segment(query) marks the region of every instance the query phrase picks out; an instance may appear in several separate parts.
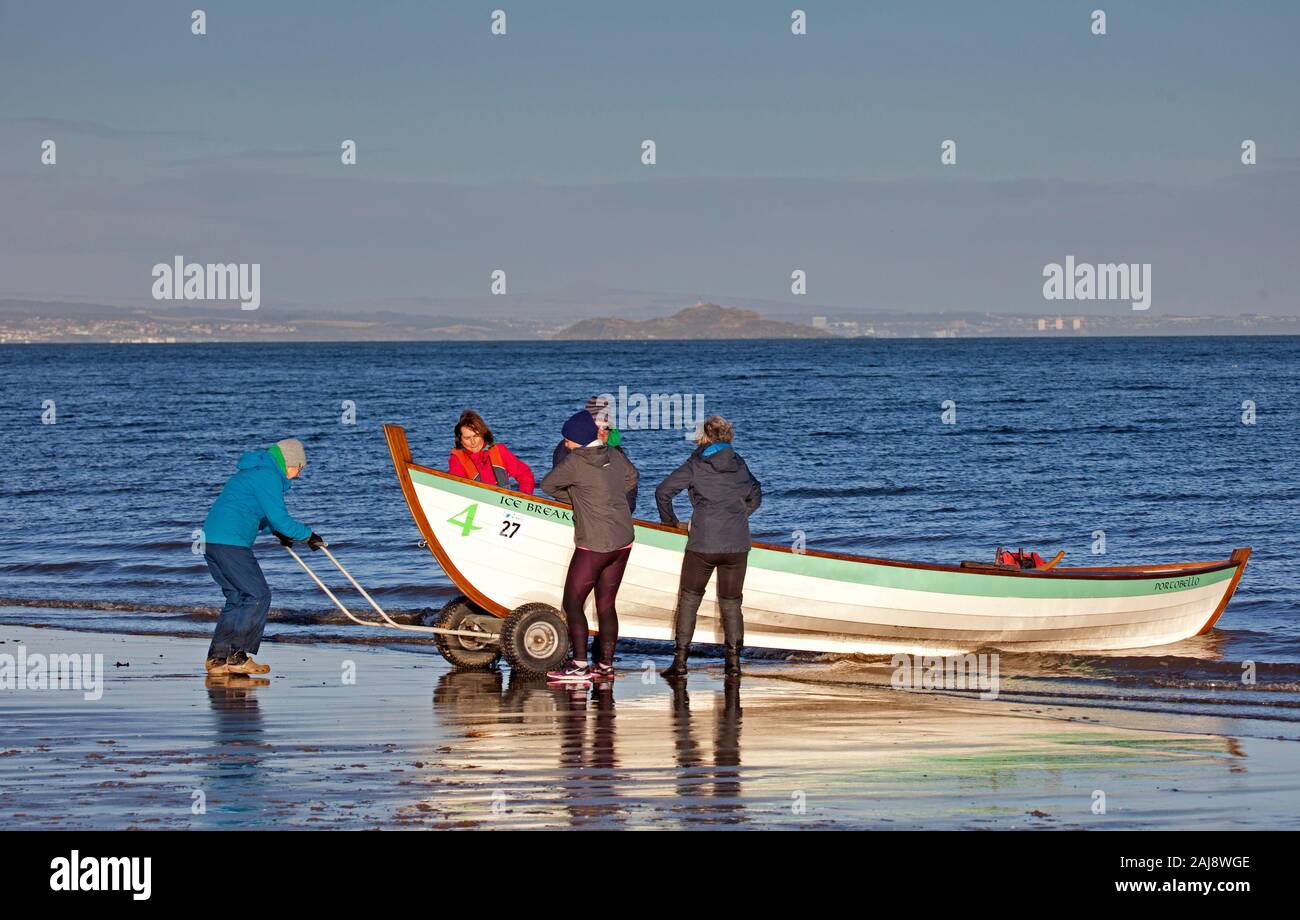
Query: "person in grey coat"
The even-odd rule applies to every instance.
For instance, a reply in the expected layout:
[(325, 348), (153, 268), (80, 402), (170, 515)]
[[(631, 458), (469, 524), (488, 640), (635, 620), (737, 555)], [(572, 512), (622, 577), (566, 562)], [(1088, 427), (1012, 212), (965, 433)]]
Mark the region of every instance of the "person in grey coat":
[(675, 527), (682, 526), (673, 510), (673, 498), (686, 489), (693, 508), (682, 566), (674, 627), (675, 654), (672, 665), (662, 673), (669, 677), (686, 675), (690, 642), (695, 630), (698, 611), (712, 573), (717, 570), (717, 597), (723, 625), (725, 673), (730, 677), (740, 674), (739, 656), (743, 642), (743, 587), (751, 541), (748, 519), (761, 503), (761, 486), (744, 461), (732, 448), (733, 426), (719, 415), (706, 418), (694, 453), (658, 486), (655, 495), (662, 523)]
[[(618, 633), (618, 623), (615, 601), (634, 541), (634, 530), (626, 493), (636, 487), (640, 475), (624, 454), (601, 443), (595, 420), (586, 410), (577, 413), (565, 423), (562, 431), (570, 453), (543, 478), (540, 489), (573, 507), (575, 549), (568, 569), (563, 594), (563, 606), (570, 634), (572, 660), (561, 670), (547, 674), (551, 680), (572, 683), (614, 679), (613, 659)], [(588, 626), (584, 610), (586, 599), (594, 589), (599, 630), (595, 665), (588, 667)]]
[[(599, 441), (609, 447), (624, 452), (622, 434), (618, 429), (612, 426), (612, 420), (608, 400), (600, 396), (594, 395), (586, 401), (585, 408), (592, 416), (597, 426)], [(552, 468), (558, 467), (571, 450), (570, 442), (562, 437), (553, 452)], [(627, 492), (627, 499), (630, 512), (635, 516), (638, 490), (637, 485), (633, 484)]]

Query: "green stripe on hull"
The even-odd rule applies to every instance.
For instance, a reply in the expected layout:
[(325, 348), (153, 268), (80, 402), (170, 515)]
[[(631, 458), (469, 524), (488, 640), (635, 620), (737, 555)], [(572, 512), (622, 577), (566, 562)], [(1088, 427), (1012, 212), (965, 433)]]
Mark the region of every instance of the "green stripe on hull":
[[(1234, 566), (1193, 576), (1162, 575), (1144, 579), (1098, 579), (1046, 577), (1042, 578), (1004, 576), (892, 566), (753, 548), (748, 561), (751, 567), (841, 582), (904, 590), (971, 596), (1052, 599), (1134, 597), (1156, 594), (1171, 595), (1229, 580), (1235, 572)], [(571, 511), (520, 497), (486, 490), (467, 480), (447, 479), (411, 469), (412, 479), (417, 483), (478, 502), (572, 527)], [(636, 543), (676, 552), (684, 552), (687, 535), (637, 526)]]

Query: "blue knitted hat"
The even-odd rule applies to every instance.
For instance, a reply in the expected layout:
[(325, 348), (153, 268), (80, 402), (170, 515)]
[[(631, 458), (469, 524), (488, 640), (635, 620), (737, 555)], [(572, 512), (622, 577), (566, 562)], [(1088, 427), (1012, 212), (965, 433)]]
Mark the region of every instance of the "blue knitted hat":
[(598, 436), (598, 431), (596, 423), (591, 414), (585, 409), (576, 413), (567, 420), (562, 429), (562, 434), (564, 438), (584, 446), (596, 440)]

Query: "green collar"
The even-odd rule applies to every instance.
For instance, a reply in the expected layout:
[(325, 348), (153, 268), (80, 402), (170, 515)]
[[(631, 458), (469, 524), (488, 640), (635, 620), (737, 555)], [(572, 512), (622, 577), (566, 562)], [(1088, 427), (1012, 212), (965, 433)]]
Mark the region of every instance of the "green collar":
[(279, 470), (283, 476), (287, 479), (287, 467), (281, 450), (277, 445), (273, 445), (266, 450), (275, 461)]

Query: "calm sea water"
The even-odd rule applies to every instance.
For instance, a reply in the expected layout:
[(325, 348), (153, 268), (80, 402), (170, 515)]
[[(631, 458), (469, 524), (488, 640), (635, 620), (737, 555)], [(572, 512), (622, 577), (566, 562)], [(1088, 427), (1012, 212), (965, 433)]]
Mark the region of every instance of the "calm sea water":
[[(990, 558), (996, 544), (1066, 552), (1067, 565), (1223, 558), (1237, 545), (1256, 550), (1241, 587), (1214, 634), (1172, 651), (1139, 652), (1107, 662), (1108, 674), (1146, 686), (1237, 682), (1244, 659), (1281, 690), (1300, 687), (1300, 460), (1300, 338), (1159, 339), (649, 343), (457, 343), (6, 347), (0, 350), (0, 478), (0, 619), (87, 628), (204, 633), (221, 599), (190, 539), (241, 452), (292, 434), (307, 443), (310, 468), (288, 497), (291, 511), (322, 533), (383, 605), (403, 612), (438, 606), (455, 592), (419, 539), (397, 487), (380, 427), (386, 421), (406, 426), (417, 462), (443, 467), (459, 411), (480, 409), (498, 437), (542, 475), (564, 419), (594, 392), (702, 393), (706, 409), (736, 421), (737, 447), (763, 482), (766, 502), (753, 520), (756, 539), (788, 543), (801, 531), (809, 547), (932, 562)], [(279, 547), (268, 540), (260, 552), (275, 592), (272, 635), (302, 639), (356, 636)], [(625, 444), (645, 483), (637, 516), (654, 518), (652, 487), (690, 450), (678, 430), (628, 431)], [(956, 425), (940, 420), (945, 400), (956, 404)], [(344, 400), (356, 404), (356, 424), (342, 424)], [(45, 400), (54, 400), (56, 424), (41, 423)], [(1256, 405), (1256, 424), (1242, 424), (1244, 400)], [(1105, 556), (1092, 555), (1097, 530), (1105, 532)]]

